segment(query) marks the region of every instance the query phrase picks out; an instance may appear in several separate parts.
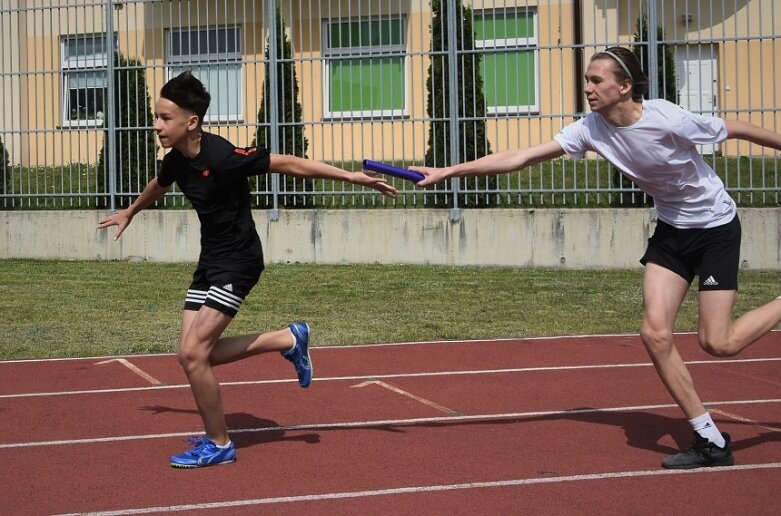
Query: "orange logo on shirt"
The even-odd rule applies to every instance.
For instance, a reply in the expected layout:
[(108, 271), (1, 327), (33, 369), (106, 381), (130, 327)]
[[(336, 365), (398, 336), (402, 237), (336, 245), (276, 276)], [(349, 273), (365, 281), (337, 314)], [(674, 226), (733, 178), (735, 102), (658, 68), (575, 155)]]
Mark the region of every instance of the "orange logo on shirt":
[(203, 177), (207, 177), (211, 174), (210, 173), (209, 169), (206, 169), (202, 171), (202, 175)]
[(246, 149), (242, 148), (235, 148), (235, 153), (245, 156), (247, 156), (257, 151), (256, 147), (251, 147)]

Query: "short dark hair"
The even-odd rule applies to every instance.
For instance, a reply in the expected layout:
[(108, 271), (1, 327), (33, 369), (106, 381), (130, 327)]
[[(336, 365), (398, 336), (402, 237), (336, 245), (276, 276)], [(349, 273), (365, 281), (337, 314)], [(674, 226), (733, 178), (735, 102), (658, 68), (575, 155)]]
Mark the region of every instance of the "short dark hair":
[(632, 51), (623, 47), (609, 47), (605, 51), (596, 53), (591, 57), (591, 61), (598, 59), (606, 59), (613, 62), (613, 69), (614, 73), (619, 80), (628, 80), (633, 83), (632, 90), (632, 98), (636, 101), (641, 101), (647, 92), (648, 86), (648, 77), (644, 74), (640, 61)]
[(210, 104), (211, 99), (210, 95), (202, 83), (189, 71), (185, 71), (168, 81), (161, 89), (160, 96), (174, 103), (181, 108), (193, 113), (199, 117), (199, 126), (203, 121), (207, 110)]

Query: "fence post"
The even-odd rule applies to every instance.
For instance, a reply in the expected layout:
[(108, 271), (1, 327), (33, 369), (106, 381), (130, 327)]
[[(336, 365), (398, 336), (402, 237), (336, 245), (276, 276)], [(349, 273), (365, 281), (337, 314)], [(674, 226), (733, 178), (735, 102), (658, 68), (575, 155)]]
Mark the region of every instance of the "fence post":
[[(460, 138), (458, 104), (459, 83), (458, 78), (458, 59), (457, 18), (456, 5), (460, 4), (461, 0), (446, 0), (449, 5), (447, 12), (447, 23), (449, 94), (450, 140), (450, 166), (458, 163), (460, 152)], [(452, 178), (451, 185), (453, 200), (453, 207), (450, 212), (450, 221), (455, 222), (459, 221), (461, 216), (458, 201), (458, 195), (460, 188), (460, 178)]]
[(113, 15), (114, 7), (111, 0), (106, 0), (105, 5), (105, 44), (107, 55), (107, 81), (106, 112), (108, 116), (104, 117), (107, 122), (107, 130), (106, 135), (107, 141), (105, 161), (109, 178), (108, 182), (111, 212), (116, 209), (116, 197), (117, 191), (116, 172), (116, 118), (119, 114), (113, 112), (116, 108), (115, 97), (116, 93), (115, 74), (115, 57), (113, 41)]
[[(277, 50), (278, 46), (276, 20), (277, 0), (269, 0), (268, 4), (269, 59), (266, 77), (269, 82), (269, 94), (266, 100), (268, 103), (270, 146), (270, 152), (275, 153), (279, 153), (279, 144), (278, 121), (279, 117), (277, 100), (278, 96), (277, 85), (278, 65)], [(275, 221), (279, 220), (279, 207), (280, 179), (279, 174), (272, 174), (271, 180), (272, 184), (272, 191), (273, 207), (270, 213), (270, 220)]]
[(654, 99), (658, 97), (659, 71), (658, 60), (657, 9), (656, 0), (648, 0), (648, 26), (647, 30), (648, 38), (648, 68), (647, 72), (649, 81), (649, 99)]

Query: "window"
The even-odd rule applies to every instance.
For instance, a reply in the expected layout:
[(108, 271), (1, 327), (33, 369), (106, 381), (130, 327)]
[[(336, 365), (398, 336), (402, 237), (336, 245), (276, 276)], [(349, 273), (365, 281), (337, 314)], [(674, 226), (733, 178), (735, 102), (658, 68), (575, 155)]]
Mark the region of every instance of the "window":
[(325, 39), (325, 109), (327, 117), (364, 117), (404, 115), (406, 110), (405, 65), (406, 38), (403, 18), (392, 19), (326, 22)]
[(477, 49), (483, 49), (480, 69), (484, 85), (484, 91), (488, 113), (497, 114), (539, 112), (538, 91), (539, 84), (538, 63), (537, 17), (535, 11), (525, 10), (497, 9), (480, 13), (475, 16), (474, 26)]
[(211, 103), (204, 122), (239, 121), (243, 118), (242, 108), (241, 53), (240, 30), (236, 26), (212, 29), (176, 30), (170, 31), (168, 51), (169, 79), (189, 69), (202, 82), (211, 96)]
[(63, 85), (62, 117), (64, 126), (87, 126), (102, 125), (106, 110), (108, 54), (104, 35), (88, 35), (90, 36), (68, 37), (61, 39), (61, 61)]

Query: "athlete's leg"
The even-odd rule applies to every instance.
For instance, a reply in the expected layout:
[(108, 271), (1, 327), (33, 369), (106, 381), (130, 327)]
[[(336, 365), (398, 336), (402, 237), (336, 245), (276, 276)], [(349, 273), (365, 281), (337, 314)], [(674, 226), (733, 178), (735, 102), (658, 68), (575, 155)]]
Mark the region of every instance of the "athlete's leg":
[(204, 305), (198, 311), (184, 310), (179, 346), (179, 361), (189, 381), (196, 404), (203, 421), (206, 435), (219, 445), (225, 445), (229, 440), (225, 420), (220, 388), (210, 362), (210, 354), (220, 336), (231, 321), (232, 317), (210, 307)]
[(735, 290), (709, 290), (699, 292), (699, 324), (698, 333), (700, 345), (709, 353), (718, 356), (730, 356), (735, 355), (777, 326), (781, 321), (781, 299), (777, 299), (746, 313), (733, 322), (733, 310), (737, 294)]
[(220, 338), (212, 350), (209, 359), (212, 365), (219, 365), (239, 360), (254, 355), (273, 351), (286, 352), (294, 345), (295, 340), (289, 328), (282, 329), (261, 334), (257, 334)]
[(199, 311), (184, 310), (179, 346), (179, 361), (188, 378), (196, 404), (203, 421), (205, 433), (217, 444), (222, 445), (229, 441), (225, 419), (220, 387), (213, 370), (213, 366), (233, 361), (256, 354), (272, 351), (286, 352), (296, 342), (289, 328), (279, 330), (257, 335), (251, 335), (218, 339), (231, 321), (231, 317), (207, 306), (203, 306)]
[(664, 385), (681, 408), (688, 419), (693, 419), (705, 413), (705, 408), (695, 390), (691, 376), (673, 342), (674, 325), (682, 302), (689, 288), (689, 283), (681, 276), (670, 270), (649, 261), (646, 265), (643, 282), (644, 317), (641, 329), (641, 338)]

